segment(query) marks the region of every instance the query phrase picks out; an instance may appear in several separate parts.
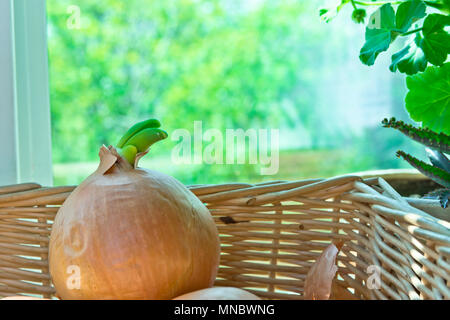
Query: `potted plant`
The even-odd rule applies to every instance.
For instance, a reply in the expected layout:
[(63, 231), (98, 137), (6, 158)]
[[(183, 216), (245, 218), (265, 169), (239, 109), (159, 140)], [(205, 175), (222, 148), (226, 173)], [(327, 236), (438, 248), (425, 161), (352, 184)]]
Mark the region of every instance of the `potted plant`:
[(401, 150), (397, 151), (397, 156), (405, 160), (420, 172), (441, 186), (417, 199), (406, 197), (408, 202), (438, 218), (448, 220), (450, 219), (449, 199), (450, 195), (450, 162), (446, 155), (450, 152), (450, 62), (447, 62), (447, 56), (450, 50), (450, 36), (447, 31), (450, 21), (450, 0), (425, 1), (419, 0), (395, 1), (370, 1), (340, 0), (334, 8), (320, 9), (320, 14), (327, 23), (345, 6), (350, 4), (353, 8), (352, 19), (355, 23), (365, 23), (369, 8), (374, 9), (369, 18), (365, 30), (365, 42), (361, 49), (359, 58), (362, 63), (368, 66), (373, 65), (380, 54), (389, 50), (392, 44), (399, 39), (405, 38), (404, 48), (392, 53), (390, 71), (407, 74), (406, 83), (408, 90), (405, 100), (405, 107), (412, 120), (421, 123), (420, 127), (405, 123), (394, 118), (382, 120), (382, 126), (390, 128), (394, 128), (425, 147), (431, 164), (429, 164)]

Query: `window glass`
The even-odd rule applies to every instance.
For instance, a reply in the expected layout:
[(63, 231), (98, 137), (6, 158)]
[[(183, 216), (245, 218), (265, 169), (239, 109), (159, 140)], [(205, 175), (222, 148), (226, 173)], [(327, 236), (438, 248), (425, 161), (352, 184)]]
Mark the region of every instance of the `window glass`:
[[(218, 183), (235, 181), (250, 182), (285, 179), (290, 180), (314, 177), (325, 177), (368, 170), (409, 167), (395, 156), (395, 151), (401, 148), (420, 154), (420, 148), (396, 132), (381, 127), (380, 122), (385, 117), (408, 119), (403, 101), (406, 91), (403, 75), (388, 72), (389, 56), (382, 54), (374, 67), (363, 66), (358, 60), (359, 50), (364, 41), (364, 26), (352, 24), (350, 7), (328, 24), (321, 21), (318, 12), (320, 3), (316, 1), (279, 0), (171, 0), (165, 1), (118, 0), (47, 0), (54, 177), (56, 185), (78, 184), (97, 167), (100, 145), (115, 145), (123, 133), (134, 123), (149, 118), (158, 118), (169, 135), (168, 139), (155, 145), (141, 162), (142, 167), (159, 170), (174, 176), (186, 184)], [(227, 140), (227, 133), (241, 133), (238, 128), (247, 134), (245, 147)], [(189, 154), (182, 153), (188, 142), (186, 132), (190, 140)]]

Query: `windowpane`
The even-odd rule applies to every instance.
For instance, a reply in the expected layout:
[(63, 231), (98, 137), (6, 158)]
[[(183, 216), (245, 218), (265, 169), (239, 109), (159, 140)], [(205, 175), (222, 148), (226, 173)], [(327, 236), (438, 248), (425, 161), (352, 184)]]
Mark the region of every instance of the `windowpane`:
[[(420, 148), (396, 132), (381, 128), (380, 122), (385, 117), (408, 118), (403, 109), (405, 90), (403, 76), (388, 72), (389, 57), (381, 55), (375, 66), (370, 68), (362, 65), (357, 58), (364, 39), (363, 27), (354, 26), (349, 18), (351, 7), (328, 25), (319, 19), (317, 1), (265, 0), (240, 1), (230, 0), (182, 0), (160, 1), (132, 0), (78, 0), (74, 6), (71, 0), (47, 0), (54, 174), (56, 185), (79, 183), (97, 167), (99, 146), (115, 144), (128, 127), (138, 121), (153, 117), (158, 118), (169, 133), (170, 138), (155, 145), (141, 163), (142, 167), (157, 169), (174, 176), (187, 184), (214, 183), (237, 181), (245, 182), (330, 176), (366, 170), (409, 167), (394, 155), (400, 147), (420, 154)], [(244, 150), (245, 164), (237, 164), (239, 153), (229, 160), (226, 136), (226, 130), (241, 129), (256, 134), (256, 144), (247, 144)], [(172, 138), (178, 129), (187, 129), (192, 135), (191, 163), (179, 164), (174, 154), (177, 144)], [(276, 134), (268, 129), (279, 129), (279, 163), (275, 164), (277, 153), (275, 149), (264, 158), (254, 150), (265, 151), (259, 129), (268, 130), (267, 145)], [(194, 156), (194, 130), (197, 122), (196, 134), (204, 140), (202, 146), (196, 145), (201, 164)], [(272, 164), (276, 170), (263, 171)], [(204, 153), (214, 156), (209, 162)], [(250, 161), (256, 153), (256, 165)]]

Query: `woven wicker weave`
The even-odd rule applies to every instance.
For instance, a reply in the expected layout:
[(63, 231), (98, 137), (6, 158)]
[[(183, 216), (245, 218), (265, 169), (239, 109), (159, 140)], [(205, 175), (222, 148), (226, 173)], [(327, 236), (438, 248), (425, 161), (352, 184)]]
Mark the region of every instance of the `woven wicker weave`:
[[(216, 285), (242, 287), (264, 298), (275, 299), (302, 299), (304, 280), (309, 269), (324, 248), (331, 242), (345, 241), (338, 258), (338, 287), (347, 289), (357, 299), (450, 299), (450, 223), (436, 219), (410, 205), (382, 178), (363, 179), (357, 176), (345, 176), (323, 180), (306, 180), (293, 182), (277, 181), (261, 184), (196, 185), (189, 188), (208, 206), (216, 222), (221, 235), (222, 249), (221, 264)], [(21, 184), (12, 186), (0, 187), (0, 296), (24, 294), (52, 297), (55, 293), (49, 273), (47, 260), (49, 237), (52, 223), (59, 207), (75, 187), (62, 187), (46, 188), (36, 184)], [(367, 272), (380, 271), (380, 281), (378, 290), (373, 280), (376, 273)], [(369, 266), (380, 267), (370, 270)]]

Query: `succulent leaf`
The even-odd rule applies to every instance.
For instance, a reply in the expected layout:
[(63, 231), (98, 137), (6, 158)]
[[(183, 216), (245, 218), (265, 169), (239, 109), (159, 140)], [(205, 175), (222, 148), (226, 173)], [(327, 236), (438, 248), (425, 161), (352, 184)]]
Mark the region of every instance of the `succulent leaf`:
[(397, 156), (402, 158), (408, 162), (412, 166), (428, 177), (446, 188), (450, 188), (450, 173), (447, 172), (437, 167), (435, 167), (424, 162), (402, 151), (398, 151)]
[(388, 119), (384, 119), (382, 122), (383, 126), (396, 129), (415, 141), (420, 143), (432, 149), (439, 151), (443, 153), (450, 153), (450, 136), (442, 132), (441, 133), (437, 133), (427, 128), (417, 128), (411, 125), (407, 124), (402, 121), (398, 121), (394, 118)]

